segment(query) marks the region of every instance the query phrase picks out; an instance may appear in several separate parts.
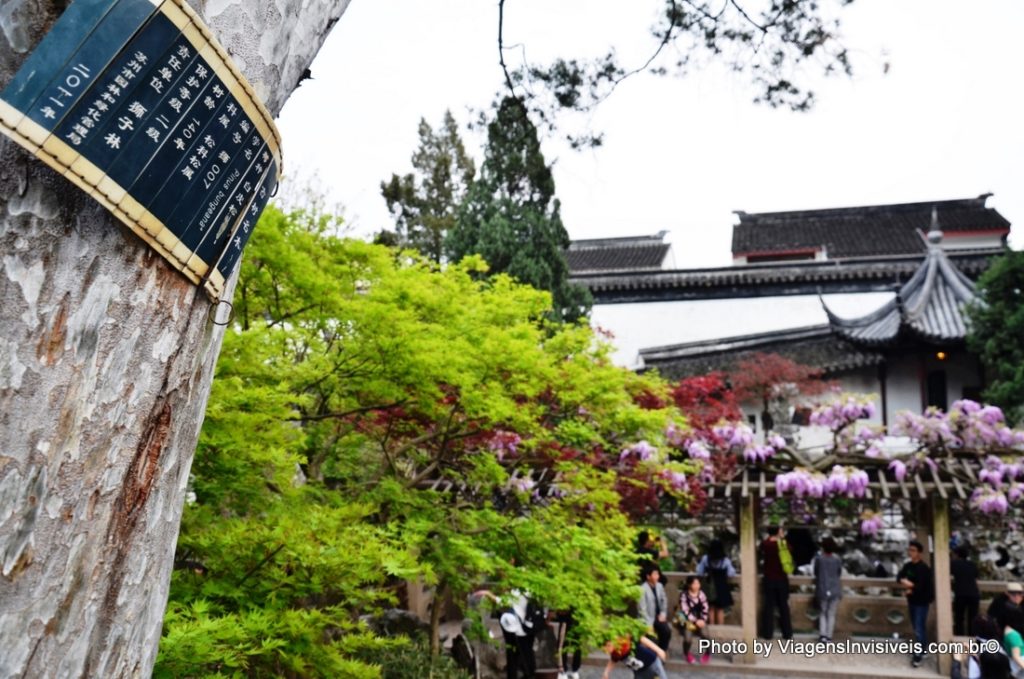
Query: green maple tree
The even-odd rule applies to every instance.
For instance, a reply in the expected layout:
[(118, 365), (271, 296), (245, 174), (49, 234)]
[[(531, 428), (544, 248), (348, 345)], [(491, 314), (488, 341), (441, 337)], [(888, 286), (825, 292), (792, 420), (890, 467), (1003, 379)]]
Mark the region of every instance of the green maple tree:
[[(615, 367), (586, 326), (550, 323), (551, 294), (518, 283), (505, 273), (481, 278), (485, 263), (476, 255), (440, 268), (428, 259), (335, 235), (330, 218), (270, 207), (251, 240), (238, 283), (235, 321), (226, 334), (193, 470), (196, 501), (185, 509), (158, 672), (162, 677), (236, 668), (250, 675), (375, 676), (365, 654), (390, 653), (397, 641), (376, 639), (358, 620), (395, 604), (400, 582), (422, 581), (440, 598), (462, 599), (485, 582), (498, 591), (527, 590), (552, 608), (575, 608), (586, 642), (594, 645), (634, 624), (624, 611), (635, 594), (635, 564), (621, 484), (663, 485), (685, 503), (688, 488), (671, 487), (664, 473), (693, 474), (694, 466), (662, 457), (623, 468), (619, 451), (640, 440), (661, 447), (668, 427), (683, 425), (675, 406), (642, 406), (640, 395), (669, 393), (663, 381)], [(431, 622), (430, 647), (439, 652), (439, 614)]]

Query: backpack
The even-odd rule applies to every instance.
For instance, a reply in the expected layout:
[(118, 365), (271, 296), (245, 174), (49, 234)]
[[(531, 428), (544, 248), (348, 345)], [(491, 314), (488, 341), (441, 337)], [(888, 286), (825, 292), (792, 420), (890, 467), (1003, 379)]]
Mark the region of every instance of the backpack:
[(541, 631), (546, 623), (547, 618), (545, 610), (537, 604), (531, 598), (527, 604), (525, 615), (525, 619), (522, 621), (524, 629), (529, 636), (534, 636)]
[(780, 538), (777, 542), (780, 562), (783, 572), (787, 575), (793, 574), (795, 570), (794, 560), (785, 539)]
[(706, 574), (702, 581), (702, 588), (709, 602), (716, 601), (718, 597), (717, 586), (716, 570), (712, 565), (710, 558), (706, 556)]

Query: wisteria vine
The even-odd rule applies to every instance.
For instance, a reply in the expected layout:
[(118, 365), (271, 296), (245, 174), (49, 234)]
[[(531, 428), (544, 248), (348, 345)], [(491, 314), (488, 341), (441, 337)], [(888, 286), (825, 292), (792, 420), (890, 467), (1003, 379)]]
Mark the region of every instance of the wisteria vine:
[[(786, 448), (786, 441), (776, 434), (769, 434), (764, 443), (758, 443), (753, 431), (746, 424), (723, 421), (709, 428), (686, 433), (673, 432), (667, 438), (690, 458), (705, 465), (704, 479), (709, 480), (710, 461), (715, 454), (731, 455), (752, 465), (771, 465), (776, 468), (775, 489), (778, 495), (798, 499), (846, 498), (860, 500), (866, 496), (870, 480), (864, 467), (875, 467), (901, 484), (907, 476), (929, 467), (938, 470), (937, 460), (945, 456), (972, 456), (981, 460), (981, 470), (969, 501), (971, 508), (986, 514), (1003, 514), (1024, 498), (1024, 430), (1010, 428), (1000, 408), (965, 399), (954, 402), (947, 413), (932, 407), (922, 414), (900, 412), (890, 429), (864, 422), (875, 416), (877, 409), (869, 396), (843, 395), (834, 401), (816, 406), (810, 417), (810, 424), (828, 428), (832, 433), (832, 446), (824, 453), (836, 459), (830, 470), (798, 465), (792, 469), (777, 464), (776, 456)], [(868, 508), (860, 516), (860, 531), (865, 534), (876, 534), (883, 526), (882, 515)]]

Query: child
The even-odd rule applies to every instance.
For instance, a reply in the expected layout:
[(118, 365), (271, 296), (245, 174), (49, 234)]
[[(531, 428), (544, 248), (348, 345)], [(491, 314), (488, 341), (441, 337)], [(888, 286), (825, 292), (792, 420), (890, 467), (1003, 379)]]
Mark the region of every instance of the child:
[(635, 646), (628, 637), (621, 638), (617, 641), (609, 642), (605, 647), (605, 651), (609, 654), (610, 658), (606, 665), (602, 679), (609, 679), (611, 671), (617, 662), (621, 662), (632, 670), (634, 679), (668, 679), (663, 663), (666, 657), (665, 651), (660, 648), (655, 642), (644, 635)]
[[(696, 576), (688, 576), (680, 596), (679, 611), (679, 620), (683, 635), (683, 651), (688, 663), (693, 664), (696, 660), (691, 650), (694, 638), (705, 638), (708, 620), (708, 601), (701, 588), (701, 580)], [(710, 653), (706, 652), (701, 657), (701, 664), (708, 664), (710, 657)]]

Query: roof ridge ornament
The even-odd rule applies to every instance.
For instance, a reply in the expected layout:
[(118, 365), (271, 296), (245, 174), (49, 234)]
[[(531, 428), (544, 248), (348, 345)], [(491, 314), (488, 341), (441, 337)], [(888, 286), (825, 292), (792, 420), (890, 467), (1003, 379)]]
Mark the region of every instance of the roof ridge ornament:
[(926, 239), (930, 246), (940, 246), (944, 234), (940, 228), (937, 213), (937, 207), (933, 205), (932, 207), (930, 228), (927, 234)]

